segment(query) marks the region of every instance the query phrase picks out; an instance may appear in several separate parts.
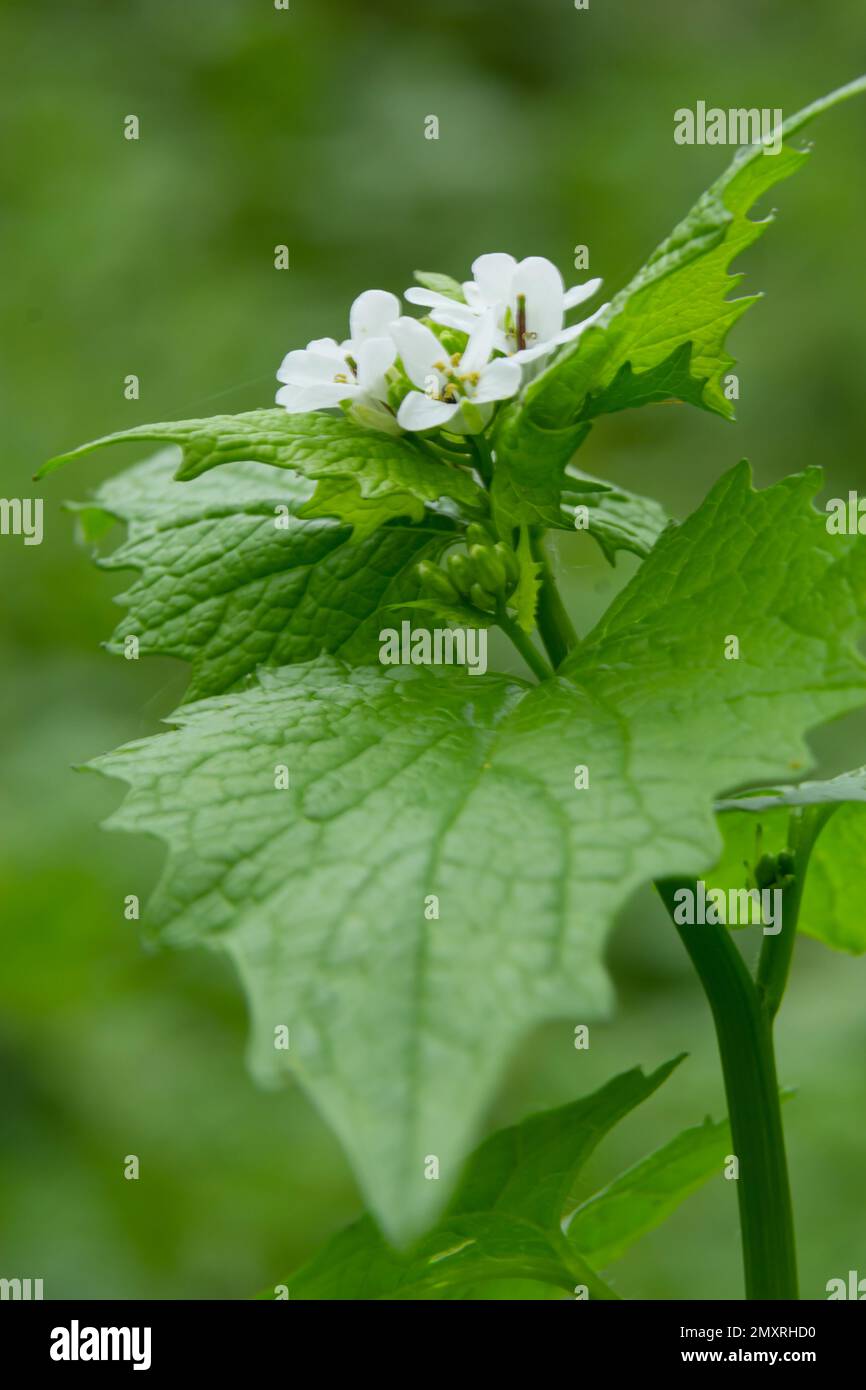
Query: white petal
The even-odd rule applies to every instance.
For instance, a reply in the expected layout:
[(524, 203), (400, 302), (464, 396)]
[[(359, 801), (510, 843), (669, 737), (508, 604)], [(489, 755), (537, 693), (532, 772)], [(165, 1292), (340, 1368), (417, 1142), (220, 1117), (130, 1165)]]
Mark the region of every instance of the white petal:
[(341, 347), (333, 338), (328, 337), (308, 342), (306, 350), (322, 355), (329, 356), (336, 356), (342, 358), (343, 354)]
[(563, 330), (560, 334), (548, 341), (518, 351), (512, 354), (510, 360), (519, 364), (528, 363), (550, 355), (559, 343), (565, 340), (563, 336), (568, 330)]
[(361, 294), (352, 304), (350, 312), (350, 338), (355, 341), (370, 337), (382, 337), (387, 335), (390, 326), (400, 315), (400, 300), (392, 293), (380, 290), (368, 290)]
[(516, 320), (518, 295), (525, 295), (527, 343), (529, 347), (553, 338), (562, 328), (564, 313), (564, 286), (560, 272), (549, 260), (539, 257), (528, 257), (520, 263), (514, 273), (511, 288), (511, 305)]
[(602, 283), (601, 278), (594, 278), (581, 285), (575, 286), (566, 291), (564, 297), (564, 306), (566, 310), (570, 309), (590, 298), (597, 292)]
[(456, 303), (452, 302), (448, 307), (436, 308), (431, 308), (428, 312), (429, 317), (438, 325), (450, 327), (466, 334), (470, 334), (479, 321), (479, 315)]
[(438, 324), (449, 326), (468, 333), (477, 321), (479, 310), (474, 310), (463, 304), (439, 293), (423, 289), (417, 290), (406, 290), (406, 298), (412, 303), (427, 307), (429, 317)]
[(474, 281), (468, 281), (463, 284), (464, 295), (468, 306), (476, 313), (484, 312), (488, 306), (485, 301), (484, 297), (480, 288)]
[(392, 338), (368, 338), (359, 346), (357, 361), (359, 384), (365, 392), (380, 398), (384, 397), (386, 390), (385, 375), (396, 359), (397, 349)]
[(521, 382), (521, 370), (519, 364), (512, 358), (499, 358), (488, 365), (482, 373), (478, 386), (472, 394), (472, 401), (479, 404), (509, 398), (519, 390)]
[(342, 354), (326, 355), (316, 352), (298, 349), (287, 354), (278, 370), (277, 377), (280, 381), (297, 384), (333, 382), (336, 374), (341, 373), (351, 378), (351, 370)]
[(398, 319), (392, 326), (391, 333), (408, 376), (415, 385), (425, 390), (431, 375), (442, 381), (442, 370), (433, 364), (445, 364), (447, 356), (446, 351), (433, 333), (417, 320), (405, 316)]
[(598, 320), (611, 305), (608, 301), (586, 319), (575, 325), (563, 329), (555, 336), (554, 343), (561, 343), (572, 341), (580, 336), (584, 331)]
[(459, 302), (453, 300), (439, 292), (422, 287), (412, 286), (404, 292), (404, 296), (409, 303), (425, 306), (440, 306)]
[(497, 326), (494, 334), (493, 345), (494, 350), (498, 351), (507, 355), (513, 346), (513, 342), (509, 340), (508, 336), (500, 326)]
[(515, 258), (506, 253), (488, 253), (477, 258), (472, 265), (473, 274), (485, 304), (491, 305), (508, 300), (512, 278), (517, 264)]
[(495, 332), (495, 322), (493, 313), (488, 311), (473, 330), (462, 356), (458, 370), (461, 375), (470, 372), (480, 372), (488, 362), (493, 348)]
[(282, 386), (276, 394), (276, 401), (290, 413), (297, 413), (335, 407), (343, 400), (349, 399), (358, 393), (359, 389), (356, 385), (322, 384), (298, 385), (294, 384)]
[(398, 423), (404, 430), (419, 431), (443, 425), (450, 420), (459, 410), (459, 403), (446, 402), (435, 400), (420, 392), (410, 392), (401, 404), (397, 416)]

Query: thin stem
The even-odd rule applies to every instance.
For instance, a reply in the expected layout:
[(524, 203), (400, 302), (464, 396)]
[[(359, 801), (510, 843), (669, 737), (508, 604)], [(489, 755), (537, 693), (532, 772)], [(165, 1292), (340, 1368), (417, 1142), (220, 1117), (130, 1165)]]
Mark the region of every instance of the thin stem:
[(414, 441), (415, 447), (422, 453), (445, 466), (463, 471), (464, 467), (470, 467), (473, 463), (472, 457), (468, 456), (458, 458), (455, 452), (452, 457), (451, 451), (445, 452), (443, 446), (431, 439), (426, 439), (416, 435)]
[(439, 459), (439, 456), (431, 441), (422, 437), (417, 433), (412, 441), (415, 448), (421, 453), (425, 454), (430, 457)]
[(551, 678), (554, 674), (552, 669), (547, 663), (542, 655), (533, 644), (529, 635), (524, 632), (505, 612), (504, 607), (500, 607), (496, 618), (496, 622), (502, 630), (507, 635), (526, 663), (541, 682)]
[(446, 436), (440, 432), (438, 439), (440, 447), (452, 453), (471, 458), (473, 454), (472, 446), (468, 441), (467, 436)]
[(467, 435), (475, 452), (478, 470), (485, 483), (489, 486), (493, 476), (494, 466), (490, 445), (483, 434)]
[(436, 444), (436, 448), (466, 465), (473, 465), (475, 458), (475, 453), (472, 448), (465, 448), (444, 439), (441, 434), (437, 437)]
[(576, 1284), (585, 1284), (590, 1300), (619, 1301), (619, 1296), (580, 1255), (568, 1240), (567, 1236), (560, 1235), (558, 1242), (562, 1260), (575, 1278)]
[(543, 534), (540, 530), (533, 530), (530, 539), (534, 558), (541, 567), (541, 586), (537, 617), (538, 630), (554, 669), (558, 668), (567, 655), (578, 643), (578, 637), (560, 595), (545, 548)]
[(756, 985), (760, 1004), (770, 1022), (775, 1018), (785, 991), (796, 938), (800, 910), (811, 853), (817, 838), (836, 806), (830, 805), (793, 809), (789, 817), (787, 847), (794, 858), (793, 879), (782, 890), (781, 930), (777, 935), (765, 935), (756, 975)]
[(676, 893), (681, 886), (696, 893), (697, 884), (663, 880), (656, 885), (699, 976), (712, 1012), (720, 1053), (735, 1153), (739, 1161), (737, 1186), (747, 1299), (797, 1300), (798, 1294), (793, 1218), (770, 1017), (762, 1005), (758, 990), (726, 927), (710, 925), (683, 926), (675, 921)]

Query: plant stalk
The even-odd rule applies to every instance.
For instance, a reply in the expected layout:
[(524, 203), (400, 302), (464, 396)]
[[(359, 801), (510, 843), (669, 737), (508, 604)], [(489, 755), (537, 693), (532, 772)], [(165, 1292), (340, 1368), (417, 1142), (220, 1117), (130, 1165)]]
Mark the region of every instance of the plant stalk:
[(520, 628), (505, 612), (501, 605), (496, 617), (496, 622), (511, 641), (539, 681), (549, 680), (555, 673), (532, 642), (531, 637)]
[[(675, 922), (675, 893), (681, 885), (696, 894), (697, 884), (663, 880), (656, 885), (700, 979), (712, 1012), (721, 1060), (734, 1148), (738, 1163), (737, 1189), (747, 1300), (795, 1300), (799, 1299), (793, 1215), (772, 1030), (788, 977), (803, 890), (812, 848), (833, 807), (793, 811), (789, 821), (788, 847), (794, 858), (793, 880), (782, 889), (782, 932), (765, 938), (755, 981), (725, 925), (685, 926)], [(555, 670), (579, 640), (559, 594), (544, 547), (543, 531), (535, 527), (530, 536), (534, 557), (541, 567), (542, 582), (537, 620), (539, 633)]]
[[(703, 985), (712, 1013), (719, 1047), (735, 1153), (740, 1163), (737, 1184), (747, 1299), (797, 1300), (798, 1290), (793, 1219), (772, 1034), (772, 1021), (745, 963), (726, 927), (715, 925), (684, 926), (673, 921)], [(684, 887), (695, 893), (697, 884), (665, 880), (656, 885), (668, 911), (674, 921), (676, 889)]]
[(541, 580), (537, 617), (538, 630), (554, 670), (558, 668), (567, 655), (577, 644), (579, 639), (560, 595), (545, 547), (543, 534), (539, 528), (531, 532), (530, 539), (533, 556), (540, 566)]
[(489, 488), (493, 475), (494, 467), (490, 444), (483, 434), (467, 436), (475, 454), (476, 466), (485, 484)]
[(786, 986), (796, 938), (800, 908), (811, 854), (815, 841), (836, 807), (830, 804), (825, 806), (793, 809), (789, 817), (787, 847), (794, 857), (794, 873), (792, 882), (783, 889), (781, 918), (783, 930), (775, 936), (765, 936), (756, 974), (756, 985), (760, 1003), (771, 1023), (778, 1012)]

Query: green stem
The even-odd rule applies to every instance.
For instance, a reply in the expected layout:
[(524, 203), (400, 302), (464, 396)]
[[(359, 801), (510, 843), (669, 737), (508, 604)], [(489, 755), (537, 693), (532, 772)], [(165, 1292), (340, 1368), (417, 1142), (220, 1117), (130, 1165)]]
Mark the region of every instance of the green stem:
[(441, 445), (431, 439), (427, 439), (416, 436), (414, 442), (415, 447), (426, 456), (447, 467), (461, 470), (474, 464), (475, 460), (472, 455), (457, 456), (456, 451), (447, 450)]
[(478, 470), (485, 483), (489, 486), (493, 476), (494, 467), (491, 449), (487, 440), (483, 434), (467, 436), (473, 447), (476, 457)]
[(560, 1235), (558, 1242), (562, 1260), (575, 1279), (575, 1284), (585, 1284), (590, 1300), (619, 1301), (619, 1296), (580, 1255), (571, 1245), (566, 1236)]
[(533, 644), (531, 638), (506, 613), (504, 607), (500, 607), (496, 617), (497, 624), (509, 638), (526, 663), (541, 682), (551, 678), (554, 674), (552, 669), (547, 663), (542, 655)]
[(735, 1153), (740, 1163), (737, 1184), (747, 1299), (797, 1300), (798, 1293), (792, 1209), (770, 1018), (741, 955), (725, 926), (709, 925), (682, 926), (675, 921), (675, 893), (680, 886), (696, 893), (696, 884), (664, 880), (656, 885), (701, 981), (713, 1015), (722, 1065)]
[(756, 985), (760, 1004), (770, 1022), (775, 1018), (785, 991), (797, 933), (799, 915), (811, 853), (817, 838), (836, 806), (832, 805), (793, 809), (789, 818), (787, 846), (794, 858), (793, 880), (782, 890), (781, 930), (776, 936), (765, 936), (756, 974)]
[(567, 655), (576, 645), (579, 639), (560, 596), (544, 544), (543, 532), (534, 528), (530, 536), (533, 556), (541, 568), (541, 585), (537, 616), (538, 630), (554, 670), (558, 668)]
[(475, 453), (471, 447), (463, 447), (448, 440), (447, 442), (440, 433), (435, 444), (437, 448), (465, 463), (472, 463), (475, 457)]

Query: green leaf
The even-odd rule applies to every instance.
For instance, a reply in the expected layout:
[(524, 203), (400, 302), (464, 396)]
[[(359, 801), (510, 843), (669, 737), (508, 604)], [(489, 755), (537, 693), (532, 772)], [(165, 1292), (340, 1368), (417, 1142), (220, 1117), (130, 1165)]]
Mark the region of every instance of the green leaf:
[(360, 541), (344, 523), (300, 519), (312, 486), (294, 475), (248, 463), (234, 463), (186, 485), (173, 481), (174, 454), (168, 450), (102, 485), (93, 501), (75, 508), (85, 540), (96, 542), (118, 520), (128, 525), (127, 539), (100, 564), (109, 569), (138, 569), (139, 575), (119, 601), (128, 608), (108, 647), (122, 653), (127, 637), (137, 636), (140, 653), (173, 656), (193, 663), (188, 700), (237, 688), (257, 668), (308, 660), (325, 650), (352, 662), (377, 659), (381, 606), (409, 602), (420, 593), (414, 567), (422, 557), (438, 555), (452, 534), (446, 521), (429, 516), (424, 527), (389, 526)]
[(553, 430), (543, 428), (532, 419), (528, 403), (525, 411), (519, 401), (503, 410), (494, 427), (495, 466), (491, 489), (494, 518), (500, 534), (506, 539), (519, 524), (540, 525), (547, 528), (563, 528), (562, 495), (565, 469), (590, 431), (591, 422), (583, 422)]
[(684, 342), (657, 365), (639, 373), (635, 372), (630, 361), (624, 363), (607, 386), (596, 391), (590, 391), (583, 405), (582, 416), (583, 420), (593, 420), (599, 416), (653, 404), (672, 403), (688, 403), (700, 408), (704, 405), (704, 381), (691, 374), (692, 347), (690, 342)]
[[(761, 236), (772, 219), (750, 220), (749, 210), (774, 184), (792, 175), (807, 159), (809, 154), (784, 143), (777, 154), (766, 153), (762, 145), (742, 147), (726, 170), (655, 252), (626, 288), (617, 295), (603, 316), (557, 358), (498, 419), (495, 436), (497, 467), (493, 489), (495, 515), (502, 532), (522, 521), (553, 527), (561, 524), (560, 501), (563, 471), (597, 414), (675, 397), (732, 418), (734, 408), (723, 392), (723, 379), (735, 362), (725, 347), (728, 332), (759, 295), (728, 299), (742, 277), (728, 274), (731, 262)], [(786, 140), (816, 116), (841, 101), (866, 90), (864, 77), (812, 104), (783, 124)]]
[(622, 1074), (592, 1094), (567, 1106), (535, 1115), (490, 1137), (470, 1158), (445, 1214), (432, 1230), (402, 1254), (388, 1245), (368, 1216), (341, 1233), (288, 1282), (291, 1299), (381, 1299), (434, 1297), (487, 1279), (532, 1278), (571, 1291), (576, 1283), (590, 1281), (590, 1296), (612, 1296), (582, 1262), (574, 1262), (560, 1228), (575, 1181), (590, 1154), (609, 1131), (656, 1090), (681, 1060), (680, 1056), (646, 1077), (639, 1068)]
[(682, 1201), (714, 1174), (721, 1175), (726, 1156), (731, 1152), (731, 1135), (728, 1120), (716, 1123), (707, 1118), (703, 1124), (684, 1131), (673, 1140), (649, 1155), (579, 1206), (568, 1222), (566, 1229), (568, 1240), (594, 1267), (603, 1268), (618, 1260), (637, 1239), (661, 1225)]
[[(415, 522), (422, 521), (426, 509), (446, 498), (473, 511), (486, 508), (486, 497), (467, 471), (434, 460), (405, 436), (398, 438), (376, 431), (362, 429), (346, 419), (317, 412), (295, 416), (275, 407), (237, 415), (140, 426), (101, 438), (46, 463), (37, 476), (43, 477), (65, 463), (107, 445), (150, 440), (180, 447), (183, 460), (176, 476), (179, 481), (191, 480), (214, 468), (237, 461), (263, 463), (291, 470), (310, 480), (328, 480), (322, 503), (316, 498), (316, 515), (323, 515), (322, 506), (336, 507), (340, 491), (333, 482), (356, 485), (360, 498), (379, 507), (375, 525), (379, 522), (383, 504), (389, 516), (401, 514)], [(357, 497), (348, 515), (357, 522)], [(347, 516), (345, 498), (340, 515)]]
[(342, 522), (353, 529), (353, 541), (362, 541), (390, 522), (406, 518), (406, 505), (403, 493), (387, 493), (376, 499), (364, 499), (355, 479), (327, 478), (320, 480), (312, 496), (297, 507), (297, 517), (304, 519), (328, 518)]
[[(579, 529), (585, 529), (597, 540), (610, 564), (614, 564), (617, 550), (631, 551), (642, 559), (648, 554), (670, 520), (663, 507), (653, 499), (620, 488), (570, 467), (566, 474), (566, 488), (562, 494), (561, 505), (573, 528), (580, 521)], [(585, 508), (584, 512), (578, 513), (578, 508)]]
[(798, 930), (837, 950), (857, 955), (866, 953), (866, 888), (862, 871), (866, 825), (866, 768), (858, 768), (826, 781), (812, 781), (747, 793), (717, 802), (719, 824), (725, 839), (722, 858), (705, 880), (709, 886), (727, 888), (744, 886), (748, 872), (763, 852), (776, 853), (786, 848), (789, 816), (805, 807), (818, 807), (832, 813), (812, 849), (798, 920)]
[(454, 604), (450, 605), (435, 599), (423, 598), (409, 602), (388, 605), (389, 609), (411, 609), (426, 612), (447, 625), (458, 627), (470, 627), (478, 629), (486, 629), (497, 624), (494, 614), (488, 614), (467, 605)]
[[(154, 930), (173, 943), (207, 942), (232, 954), (251, 1000), (255, 1069), (266, 1076), (295, 1071), (347, 1146), (371, 1206), (400, 1239), (423, 1229), (452, 1184), (505, 1060), (525, 1030), (550, 1017), (598, 1018), (610, 1003), (603, 957), (606, 934), (618, 909), (641, 883), (661, 876), (699, 876), (720, 856), (712, 800), (731, 787), (780, 781), (792, 762), (806, 762), (805, 731), (866, 701), (866, 667), (853, 646), (866, 614), (866, 542), (859, 536), (830, 537), (810, 501), (821, 482), (818, 469), (755, 493), (746, 464), (724, 476), (692, 518), (667, 530), (592, 633), (542, 685), (438, 668), (350, 668), (331, 658), (260, 675), (260, 686), (182, 709), (176, 731), (130, 745), (96, 764), (131, 787), (115, 825), (161, 836), (170, 853), (151, 911)], [(589, 766), (590, 787), (574, 791), (574, 764)], [(274, 1049), (274, 1027), (292, 1029), (291, 1049)], [(424, 1180), (424, 1158), (440, 1159), (441, 1181)], [(725, 638), (739, 635), (740, 660), (725, 660)], [(290, 769), (289, 790), (275, 789), (275, 770)], [(434, 894), (439, 917), (427, 915)]]
[(414, 275), (417, 283), (426, 288), (461, 303), (465, 302), (465, 297), (462, 285), (452, 277), (438, 272), (426, 272), (415, 270)]

